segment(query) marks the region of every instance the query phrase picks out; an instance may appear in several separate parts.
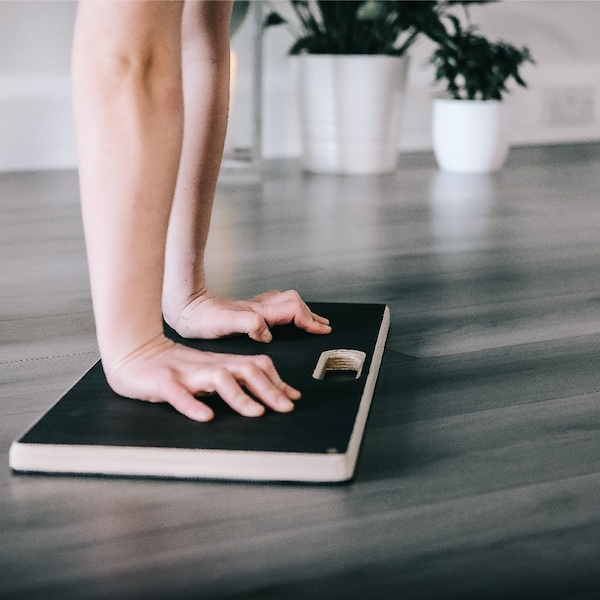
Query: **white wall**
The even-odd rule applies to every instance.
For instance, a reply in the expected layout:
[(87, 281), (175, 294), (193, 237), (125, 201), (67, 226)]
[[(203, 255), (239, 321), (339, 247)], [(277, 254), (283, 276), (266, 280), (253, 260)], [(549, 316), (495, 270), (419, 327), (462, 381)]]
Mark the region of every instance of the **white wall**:
[[(501, 38), (518, 46), (527, 45), (536, 59), (536, 65), (522, 70), (529, 88), (515, 90), (510, 99), (513, 117), (512, 144), (529, 144), (600, 140), (600, 36), (597, 31), (600, 20), (600, 0), (505, 0), (496, 4), (473, 6), (471, 10), (472, 19), (483, 32), (493, 38)], [(264, 151), (267, 156), (295, 156), (301, 151), (294, 94), (296, 75), (294, 59), (285, 55), (291, 39), (283, 29), (267, 31), (264, 42), (265, 64), (265, 86)], [(433, 46), (426, 40), (422, 40), (411, 50), (411, 66), (404, 104), (404, 116), (399, 139), (399, 148), (405, 151), (431, 149), (431, 100), (436, 91), (433, 85), (433, 72), (427, 60)], [(592, 119), (549, 119), (552, 100), (562, 102), (566, 111), (579, 99), (578, 93), (593, 94)]]
[(49, 0), (0, 0), (0, 170), (67, 167), (75, 165), (75, 150), (70, 98), (70, 84), (69, 73), (70, 51), (76, 3), (71, 1)]
[[(600, 0), (505, 0), (497, 4), (473, 7), (472, 14), (484, 33), (503, 38), (517, 45), (528, 45), (538, 63), (524, 73), (530, 88), (516, 91), (511, 98), (514, 119), (512, 137), (513, 144), (529, 144), (600, 140), (600, 36), (597, 31), (600, 20)], [(0, 170), (71, 167), (77, 165), (70, 102), (69, 59), (76, 3), (72, 0), (0, 0)], [(296, 71), (293, 60), (286, 53), (291, 40), (282, 28), (268, 31), (264, 40), (264, 77), (263, 146), (266, 157), (297, 155), (301, 152), (295, 96)], [(430, 105), (433, 93), (431, 68), (426, 63), (431, 46), (422, 41), (414, 48), (399, 144), (402, 151), (431, 148)], [(240, 73), (231, 135), (238, 145), (247, 145), (250, 133), (251, 77)], [(252, 32), (247, 23), (234, 40), (234, 47), (244, 56), (251, 51)], [(581, 111), (592, 118), (578, 120)]]

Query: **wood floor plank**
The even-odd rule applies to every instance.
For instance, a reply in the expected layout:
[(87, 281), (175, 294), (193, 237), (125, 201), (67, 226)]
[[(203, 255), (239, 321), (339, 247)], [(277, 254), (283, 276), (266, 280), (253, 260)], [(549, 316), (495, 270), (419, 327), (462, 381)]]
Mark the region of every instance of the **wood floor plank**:
[(356, 178), (306, 175), (295, 160), (267, 161), (261, 182), (219, 184), (209, 245), (208, 272), (213, 290), (235, 296), (253, 295), (270, 288), (298, 288), (311, 301), (384, 302), (391, 307), (392, 325), (353, 483), (340, 486), (271, 485), (11, 475), (8, 469), (8, 447), (97, 357), (75, 171), (0, 174), (0, 455), (6, 467), (0, 473), (0, 598), (177, 600), (194, 599), (352, 600), (361, 598), (591, 600), (600, 596), (600, 212), (596, 206), (600, 183), (600, 144), (512, 149), (506, 169), (492, 176), (452, 176), (438, 172), (431, 154), (402, 155), (398, 171), (390, 176)]
[[(600, 515), (596, 498), (600, 491), (598, 475), (465, 498), (452, 502), (399, 509), (391, 503), (383, 510), (337, 510), (333, 502), (296, 513), (295, 527), (289, 527), (290, 511), (284, 507), (272, 507), (268, 518), (259, 520), (251, 513), (239, 520), (164, 526), (163, 518), (172, 512), (166, 505), (117, 507), (112, 518), (107, 513), (104, 521), (88, 523), (90, 538), (76, 546), (66, 540), (70, 526), (63, 526), (65, 541), (56, 536), (52, 553), (39, 562), (32, 534), (29, 554), (16, 565), (10, 559), (7, 566), (29, 577), (12, 578), (11, 593), (35, 593), (48, 589), (50, 597), (69, 596), (84, 582), (92, 597), (144, 597), (139, 590), (156, 590), (156, 595), (172, 592), (174, 597), (193, 597), (193, 592), (208, 597), (270, 597), (259, 595), (273, 589), (273, 598), (336, 597), (338, 585), (344, 598), (361, 598), (369, 590), (389, 598), (406, 593), (415, 598), (478, 597), (564, 597), (597, 589), (598, 575), (590, 558), (595, 556)], [(388, 575), (383, 581), (376, 578), (382, 572)], [(563, 595), (552, 595), (558, 586)], [(53, 528), (60, 533), (59, 520)], [(53, 543), (42, 540), (42, 547)], [(348, 578), (356, 582), (348, 587)], [(145, 531), (135, 532), (145, 524)]]

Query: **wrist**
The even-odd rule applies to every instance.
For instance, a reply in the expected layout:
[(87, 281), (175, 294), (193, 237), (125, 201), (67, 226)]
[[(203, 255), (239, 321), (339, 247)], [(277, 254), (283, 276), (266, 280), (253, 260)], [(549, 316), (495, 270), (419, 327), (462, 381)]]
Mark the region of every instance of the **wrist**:
[(159, 309), (148, 314), (141, 305), (136, 310), (112, 312), (111, 311), (95, 310), (96, 334), (99, 350), (104, 364), (115, 365), (135, 354), (141, 349), (150, 347), (157, 344), (160, 340), (165, 339), (162, 316)]
[(190, 293), (185, 294), (181, 293), (177, 294), (166, 292), (163, 295), (163, 316), (166, 323), (184, 337), (190, 337), (188, 326), (189, 320), (193, 312), (199, 305), (213, 297), (211, 293), (204, 287)]
[(140, 359), (149, 360), (165, 351), (165, 350), (176, 344), (161, 332), (149, 337), (145, 339), (131, 340), (127, 343), (114, 343), (106, 342), (101, 346), (100, 351), (103, 367), (108, 377), (110, 377), (124, 366)]

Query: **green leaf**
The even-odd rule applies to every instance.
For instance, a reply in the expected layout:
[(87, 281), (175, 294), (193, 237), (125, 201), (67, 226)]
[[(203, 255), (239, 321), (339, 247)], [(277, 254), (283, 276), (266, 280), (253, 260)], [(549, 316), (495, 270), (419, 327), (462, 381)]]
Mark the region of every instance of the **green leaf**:
[(278, 26), (283, 24), (287, 24), (287, 21), (282, 16), (275, 12), (270, 12), (266, 17), (263, 23), (263, 27), (266, 28), (274, 26)]
[(386, 6), (387, 2), (380, 0), (367, 0), (359, 7), (356, 13), (356, 16), (359, 21), (374, 21), (379, 19), (382, 20), (388, 15), (388, 6)]

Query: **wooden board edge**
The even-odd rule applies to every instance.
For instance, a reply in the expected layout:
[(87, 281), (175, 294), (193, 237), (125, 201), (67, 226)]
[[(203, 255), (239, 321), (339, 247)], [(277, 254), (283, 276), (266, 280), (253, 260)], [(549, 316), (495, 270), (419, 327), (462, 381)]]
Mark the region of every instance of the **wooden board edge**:
[[(244, 481), (315, 483), (338, 483), (349, 481), (353, 477), (363, 435), (379, 372), (390, 324), (390, 311), (386, 304), (353, 430), (345, 453), (308, 454), (291, 452), (256, 452), (209, 450), (195, 450), (141, 447), (137, 448), (122, 447), (24, 443), (20, 441), (37, 423), (45, 413), (21, 436), (11, 444), (9, 452), (9, 466), (14, 473), (67, 474), (148, 477), (175, 479), (210, 479)], [(79, 460), (73, 462), (75, 452)], [(126, 451), (127, 461), (122, 460)]]

